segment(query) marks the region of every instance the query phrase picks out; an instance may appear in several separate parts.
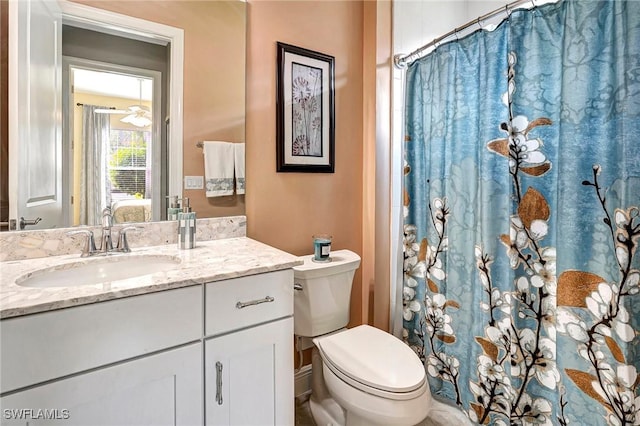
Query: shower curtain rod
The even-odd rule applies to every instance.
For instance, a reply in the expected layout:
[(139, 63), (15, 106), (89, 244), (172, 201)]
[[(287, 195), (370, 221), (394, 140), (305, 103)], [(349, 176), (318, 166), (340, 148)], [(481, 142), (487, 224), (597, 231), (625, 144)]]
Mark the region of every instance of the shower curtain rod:
[(462, 26), (455, 29), (435, 39), (407, 55), (399, 54), (394, 56), (394, 63), (396, 67), (402, 69), (406, 68), (409, 64), (423, 56), (429, 48), (435, 46), (437, 47), (440, 42), (476, 24), (482, 29), (481, 22), (487, 19), (497, 16), (502, 13), (510, 14), (510, 11), (526, 3), (530, 3), (535, 7), (535, 0), (516, 0), (500, 8), (481, 16), (474, 20), (470, 21)]

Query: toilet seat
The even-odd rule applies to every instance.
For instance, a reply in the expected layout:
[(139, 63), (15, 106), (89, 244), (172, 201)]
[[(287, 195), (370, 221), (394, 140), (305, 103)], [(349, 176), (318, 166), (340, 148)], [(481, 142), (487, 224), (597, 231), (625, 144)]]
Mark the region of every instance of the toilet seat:
[(357, 389), (370, 394), (393, 400), (408, 400), (416, 398), (423, 394), (427, 388), (426, 375), (422, 364), (416, 354), (405, 344), (390, 334), (365, 324), (345, 331), (328, 336), (313, 339), (327, 367), (342, 380)]

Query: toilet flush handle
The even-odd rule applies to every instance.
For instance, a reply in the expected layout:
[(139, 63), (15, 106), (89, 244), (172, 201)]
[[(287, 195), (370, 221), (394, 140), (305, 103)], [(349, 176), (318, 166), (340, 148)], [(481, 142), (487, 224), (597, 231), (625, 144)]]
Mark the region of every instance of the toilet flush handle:
[(303, 287), (302, 284), (298, 283), (294, 283), (294, 290), (299, 291), (303, 291)]

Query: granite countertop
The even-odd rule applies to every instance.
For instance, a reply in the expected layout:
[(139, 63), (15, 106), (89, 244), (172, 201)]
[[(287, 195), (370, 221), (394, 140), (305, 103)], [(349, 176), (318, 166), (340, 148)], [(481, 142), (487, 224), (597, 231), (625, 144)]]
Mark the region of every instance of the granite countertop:
[[(246, 237), (197, 242), (196, 248), (189, 250), (179, 250), (174, 244), (133, 249), (131, 253), (81, 258), (79, 254), (15, 261), (0, 262), (0, 319), (8, 318), (115, 299), (125, 297), (190, 286), (237, 277), (285, 269), (302, 264), (302, 260), (290, 254)], [(17, 285), (15, 280), (44, 268), (65, 269), (64, 265), (95, 261), (106, 262), (117, 257), (141, 257), (142, 262), (149, 256), (172, 256), (178, 262), (175, 267), (163, 272), (99, 284), (68, 287), (31, 288)]]

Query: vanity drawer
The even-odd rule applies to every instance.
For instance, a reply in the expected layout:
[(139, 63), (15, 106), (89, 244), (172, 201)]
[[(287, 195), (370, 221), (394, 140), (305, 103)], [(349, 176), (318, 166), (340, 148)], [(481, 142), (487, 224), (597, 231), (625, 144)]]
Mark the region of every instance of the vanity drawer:
[(183, 288), (153, 293), (2, 320), (0, 324), (0, 378), (0, 392), (5, 392), (83, 371), (190, 342), (199, 340), (202, 335), (202, 290), (200, 286)]
[(279, 271), (209, 283), (205, 287), (205, 336), (211, 336), (293, 315), (293, 270), (288, 269)]

